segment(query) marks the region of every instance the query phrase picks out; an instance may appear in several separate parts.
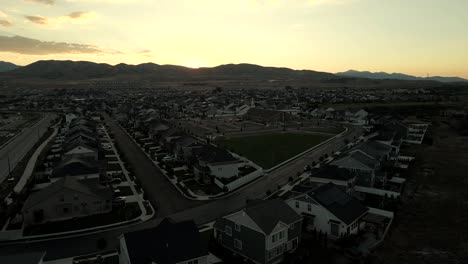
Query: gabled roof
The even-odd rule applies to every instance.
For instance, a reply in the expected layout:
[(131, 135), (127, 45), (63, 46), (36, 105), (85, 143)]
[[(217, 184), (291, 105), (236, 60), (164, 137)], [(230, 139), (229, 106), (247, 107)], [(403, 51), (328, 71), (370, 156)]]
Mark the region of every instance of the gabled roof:
[(79, 181), (72, 177), (65, 177), (59, 180), (40, 190), (29, 195), (23, 206), (23, 210), (26, 210), (43, 201), (48, 199), (56, 193), (63, 191), (73, 191), (82, 193), (91, 196), (102, 199), (110, 199), (112, 196), (112, 191), (107, 187), (102, 186), (92, 181), (88, 181), (84, 180)]
[(64, 149), (64, 153), (66, 153), (78, 147), (86, 148), (92, 151), (97, 153), (98, 151), (95, 147), (91, 146), (93, 144), (87, 143), (89, 142), (78, 140), (74, 140), (76, 141), (72, 141), (71, 144), (66, 144)]
[(166, 218), (158, 226), (154, 228), (127, 233), (124, 236), (131, 263), (142, 264), (156, 263), (161, 264), (173, 264), (207, 255), (208, 253), (207, 249), (201, 241), (199, 232), (195, 224), (192, 220), (175, 223)]
[(69, 175), (72, 176), (87, 174), (95, 173), (99, 173), (99, 162), (91, 158), (71, 156), (67, 156), (54, 168), (52, 177), (61, 177)]
[(272, 232), (279, 222), (289, 225), (302, 219), (302, 217), (286, 204), (283, 200), (279, 199), (274, 199), (272, 200), (266, 200), (256, 201), (250, 202), (247, 206), (243, 211), (253, 220), (264, 233), (268, 235)]
[(331, 164), (343, 168), (355, 168), (359, 167), (363, 169), (373, 170), (374, 169), (379, 165), (379, 161), (376, 160), (359, 150), (355, 150), (348, 155), (336, 160)]
[(204, 147), (198, 148), (193, 150), (194, 155), (200, 160), (208, 163), (212, 163), (231, 162), (238, 161), (238, 159), (236, 158), (226, 150), (221, 148), (210, 145), (205, 145)]
[(348, 170), (347, 169), (339, 168), (335, 166), (326, 166), (325, 168), (321, 169), (315, 173), (310, 176), (313, 177), (344, 181), (347, 181), (355, 177), (355, 174)]
[(354, 150), (359, 150), (377, 160), (381, 161), (387, 155), (391, 152), (392, 148), (392, 147), (386, 144), (373, 140), (369, 140), (365, 142), (356, 147), (352, 150), (350, 152)]
[(348, 225), (352, 223), (359, 218), (365, 214), (369, 209), (363, 205), (357, 200), (345, 192), (340, 189), (332, 183), (327, 184), (323, 185), (312, 191), (309, 194), (314, 200), (325, 208), (339, 219)]
[(176, 144), (181, 147), (184, 148), (188, 146), (197, 141), (196, 139), (190, 136), (185, 135), (176, 140)]

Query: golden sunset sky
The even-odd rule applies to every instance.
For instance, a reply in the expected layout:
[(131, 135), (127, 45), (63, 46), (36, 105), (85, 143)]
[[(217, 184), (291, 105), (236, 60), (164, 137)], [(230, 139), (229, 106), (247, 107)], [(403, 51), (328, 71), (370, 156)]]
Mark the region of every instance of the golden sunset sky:
[(345, 71), (349, 69), (406, 73), (419, 76), (434, 75), (468, 77), (468, 0), (463, 0), (0, 0), (0, 60), (25, 65), (38, 60), (54, 59), (59, 60), (84, 60), (114, 64), (120, 63), (135, 64), (149, 62), (197, 67), (234, 63), (244, 63), (332, 72)]

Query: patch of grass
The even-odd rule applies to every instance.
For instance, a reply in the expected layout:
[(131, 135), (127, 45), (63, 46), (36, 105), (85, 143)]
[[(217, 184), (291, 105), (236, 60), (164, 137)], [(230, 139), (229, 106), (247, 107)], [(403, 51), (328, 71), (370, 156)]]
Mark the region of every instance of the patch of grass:
[(302, 152), (315, 146), (331, 137), (326, 135), (317, 135), (302, 133), (279, 133), (275, 134), (271, 134), (255, 136), (229, 138), (217, 143), (221, 146), (225, 146), (227, 149), (247, 158), (265, 169), (270, 168)]

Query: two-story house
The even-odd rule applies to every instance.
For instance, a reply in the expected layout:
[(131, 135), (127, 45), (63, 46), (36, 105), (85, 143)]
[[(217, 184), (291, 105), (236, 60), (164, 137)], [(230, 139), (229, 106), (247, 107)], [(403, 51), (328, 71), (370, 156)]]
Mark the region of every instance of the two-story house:
[(275, 200), (254, 201), (250, 202), (245, 209), (223, 217), (215, 222), (214, 227), (214, 235), (219, 244), (228, 249), (256, 263), (265, 263), (270, 264), (282, 262), (285, 252), (294, 251), (298, 246), (301, 239), (302, 217), (290, 207), (282, 199), (273, 199)]
[(315, 189), (301, 193), (297, 193), (286, 201), (289, 206), (297, 213), (304, 217), (304, 224), (307, 230), (314, 230), (327, 234), (330, 239), (336, 239), (357, 233), (364, 228), (365, 224), (361, 219), (368, 213), (368, 208), (360, 203), (360, 202), (332, 183), (327, 183)]
[(196, 178), (205, 180), (211, 177), (222, 178), (229, 178), (238, 176), (239, 172), (239, 166), (243, 163), (226, 150), (212, 145), (205, 145), (204, 147), (193, 149), (193, 158), (197, 161), (194, 165), (194, 173)]

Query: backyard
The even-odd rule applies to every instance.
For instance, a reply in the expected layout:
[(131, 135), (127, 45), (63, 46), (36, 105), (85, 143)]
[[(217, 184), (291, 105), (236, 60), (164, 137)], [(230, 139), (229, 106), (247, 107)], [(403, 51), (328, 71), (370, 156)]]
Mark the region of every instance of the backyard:
[(253, 136), (228, 138), (217, 142), (219, 146), (224, 146), (229, 150), (239, 155), (244, 156), (265, 169), (268, 169), (302, 152), (315, 146), (331, 137), (327, 135), (321, 135), (301, 133), (277, 133), (275, 134), (259, 135)]

